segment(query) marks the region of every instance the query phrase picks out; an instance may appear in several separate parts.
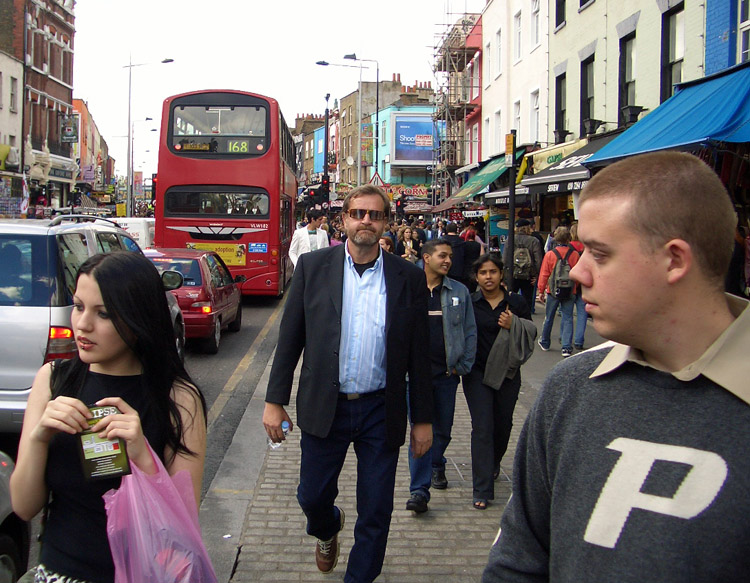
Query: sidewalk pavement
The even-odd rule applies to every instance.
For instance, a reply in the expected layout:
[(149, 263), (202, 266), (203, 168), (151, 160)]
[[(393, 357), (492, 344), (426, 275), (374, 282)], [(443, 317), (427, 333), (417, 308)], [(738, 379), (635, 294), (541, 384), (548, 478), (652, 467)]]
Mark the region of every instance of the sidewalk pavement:
[[(201, 510), (201, 519), (210, 518), (208, 528), (204, 521), (203, 533), (221, 582), (250, 583), (273, 581), (327, 582), (342, 581), (353, 540), (353, 529), (356, 518), (356, 458), (351, 448), (340, 477), (337, 503), (347, 514), (346, 526), (340, 535), (341, 555), (335, 571), (329, 575), (318, 573), (314, 559), (315, 539), (305, 533), (305, 518), (296, 500), (300, 458), (299, 431), (297, 427), (277, 450), (252, 451), (251, 458), (262, 459), (261, 468), (251, 471), (252, 462), (245, 466), (247, 477), (235, 482), (235, 488), (221, 488), (221, 475), (214, 480)], [(519, 432), (547, 372), (561, 359), (559, 344), (554, 333), (550, 352), (536, 351), (522, 369), (522, 387), (514, 414), (514, 424), (508, 449), (501, 465), (502, 473), (495, 485), (495, 501), (484, 512), (472, 508), (472, 490), (470, 444), (471, 421), (461, 385), (458, 390), (452, 440), (446, 452), (448, 490), (433, 490), (428, 512), (420, 515), (404, 510), (409, 494), (409, 473), (406, 446), (402, 446), (397, 473), (393, 515), (385, 562), (378, 583), (479, 582), (490, 548), (497, 534), (502, 512), (511, 492), (510, 476)], [(264, 433), (260, 417), (271, 361), (259, 383), (235, 441), (253, 436), (251, 440), (256, 449)], [(221, 529), (214, 526), (225, 521), (228, 533), (238, 528), (241, 517), (243, 525), (238, 536), (227, 534), (224, 544), (212, 544)], [(236, 446), (248, 451), (246, 444), (233, 443), (227, 456), (232, 467), (241, 461), (231, 456)], [(601, 341), (591, 326), (587, 332), (587, 347)], [(540, 331), (544, 315), (538, 303), (534, 321)], [(230, 571), (225, 565), (230, 546), (236, 557)], [(292, 419), (296, 419), (293, 394), (288, 410)], [(217, 498), (219, 510), (215, 513)]]

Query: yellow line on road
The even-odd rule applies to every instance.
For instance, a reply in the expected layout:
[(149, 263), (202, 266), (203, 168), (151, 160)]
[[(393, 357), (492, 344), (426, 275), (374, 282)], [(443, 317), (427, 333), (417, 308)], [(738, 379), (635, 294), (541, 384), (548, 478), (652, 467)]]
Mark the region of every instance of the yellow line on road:
[(207, 421), (209, 428), (220, 415), (234, 390), (253, 361), (259, 347), (267, 335), (279, 315), (282, 311), (286, 298), (284, 298), (269, 318), (265, 325), (235, 369), (219, 395), (208, 412)]

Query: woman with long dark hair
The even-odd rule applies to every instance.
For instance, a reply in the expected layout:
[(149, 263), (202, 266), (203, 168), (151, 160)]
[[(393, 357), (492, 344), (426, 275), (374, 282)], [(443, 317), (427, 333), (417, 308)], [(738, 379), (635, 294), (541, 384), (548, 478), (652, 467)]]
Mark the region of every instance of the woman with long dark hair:
[(114, 569), (106, 531), (106, 516), (102, 494), (120, 486), (121, 477), (86, 479), (79, 456), (82, 431), (89, 429), (90, 407), (116, 407), (120, 412), (103, 417), (91, 429), (102, 438), (123, 440), (130, 463), (150, 474), (157, 472), (146, 439), (172, 476), (182, 469), (190, 472), (196, 497), (199, 502), (206, 445), (206, 407), (203, 395), (188, 375), (178, 355), (161, 277), (150, 261), (138, 253), (118, 252), (90, 257), (78, 270), (71, 321), (79, 355), (69, 360), (45, 364), (36, 375), (27, 404), (16, 467), (11, 479), (11, 498), (14, 512), (27, 521), (48, 505), (36, 581), (64, 581), (94, 583), (111, 583), (114, 579)]
[(480, 256), (473, 264), (472, 271), (479, 288), (472, 296), (473, 305), (477, 329), (477, 352), (472, 370), (462, 378), (464, 392), (472, 420), (471, 447), (474, 509), (484, 510), (494, 497), (494, 481), (499, 474), (500, 463), (507, 449), (512, 423), (512, 418), (521, 383), (520, 369), (514, 367), (508, 356), (510, 342), (514, 344), (515, 353), (528, 357), (533, 350), (536, 333), (528, 304), (521, 295), (510, 293), (503, 284), (503, 263), (499, 254), (489, 253)]

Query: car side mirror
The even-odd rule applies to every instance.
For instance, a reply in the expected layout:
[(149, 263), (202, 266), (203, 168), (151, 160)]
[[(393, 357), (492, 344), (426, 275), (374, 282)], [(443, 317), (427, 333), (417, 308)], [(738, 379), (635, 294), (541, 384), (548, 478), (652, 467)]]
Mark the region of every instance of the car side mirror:
[(180, 272), (172, 270), (164, 270), (161, 275), (162, 282), (165, 290), (174, 290), (179, 288), (183, 285), (184, 281), (184, 277)]
[(234, 282), (237, 283), (242, 283), (246, 281), (247, 280), (246, 276), (242, 275), (237, 275), (236, 277), (235, 275)]

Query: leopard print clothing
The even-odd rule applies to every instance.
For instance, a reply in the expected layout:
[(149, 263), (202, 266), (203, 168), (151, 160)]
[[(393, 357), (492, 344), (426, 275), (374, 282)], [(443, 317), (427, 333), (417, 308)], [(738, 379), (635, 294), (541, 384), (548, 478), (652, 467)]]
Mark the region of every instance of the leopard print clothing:
[(34, 579), (34, 583), (88, 583), (85, 581), (58, 574), (47, 569), (43, 564), (39, 564)]

